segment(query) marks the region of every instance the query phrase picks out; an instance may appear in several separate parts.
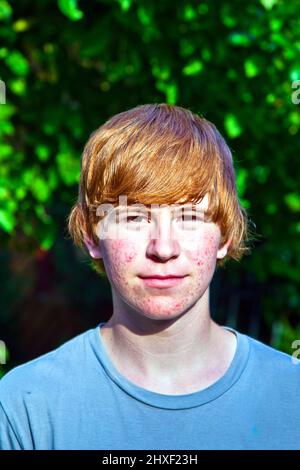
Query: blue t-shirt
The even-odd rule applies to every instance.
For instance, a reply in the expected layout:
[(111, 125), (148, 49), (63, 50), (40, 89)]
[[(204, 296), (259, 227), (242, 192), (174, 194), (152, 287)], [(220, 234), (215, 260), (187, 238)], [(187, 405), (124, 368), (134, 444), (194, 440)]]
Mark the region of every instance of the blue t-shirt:
[(10, 371), (0, 382), (0, 449), (97, 449), (114, 450), (118, 449), (169, 450), (228, 449), (300, 449), (300, 365), (294, 364), (291, 357), (233, 329), (237, 337), (237, 348), (230, 366), (224, 375), (210, 386), (197, 392), (180, 395), (168, 395), (154, 392), (138, 386), (121, 375), (112, 363), (99, 333), (99, 328), (105, 323), (100, 323), (96, 328), (91, 329), (67, 342), (55, 350)]

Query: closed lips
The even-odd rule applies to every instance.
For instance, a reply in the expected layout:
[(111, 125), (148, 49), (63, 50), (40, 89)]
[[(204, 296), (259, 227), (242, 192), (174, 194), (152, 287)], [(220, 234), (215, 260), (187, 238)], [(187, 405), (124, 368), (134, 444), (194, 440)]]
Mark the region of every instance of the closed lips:
[(158, 275), (152, 275), (142, 276), (142, 275), (139, 277), (143, 278), (164, 279), (177, 278), (181, 278), (185, 276), (183, 275), (168, 275), (164, 276)]

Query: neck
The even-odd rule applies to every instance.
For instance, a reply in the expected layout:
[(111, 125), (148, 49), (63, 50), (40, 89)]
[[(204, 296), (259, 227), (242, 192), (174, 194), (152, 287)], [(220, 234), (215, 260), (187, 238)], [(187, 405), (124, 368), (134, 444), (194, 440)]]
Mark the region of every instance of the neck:
[(220, 377), (227, 369), (233, 357), (235, 349), (235, 335), (217, 325), (211, 318), (209, 310), (209, 291), (207, 290), (200, 300), (191, 308), (179, 317), (169, 320), (156, 320), (122, 309), (121, 304), (114, 300), (114, 313), (110, 320), (102, 327), (101, 334), (104, 344), (109, 355), (116, 368), (130, 380), (143, 387), (155, 391), (162, 391), (169, 393), (198, 390), (209, 385)]

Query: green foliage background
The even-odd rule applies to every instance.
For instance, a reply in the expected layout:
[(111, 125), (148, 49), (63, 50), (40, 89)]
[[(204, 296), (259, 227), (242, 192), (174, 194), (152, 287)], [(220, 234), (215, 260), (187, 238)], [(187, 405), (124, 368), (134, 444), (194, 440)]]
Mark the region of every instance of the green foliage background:
[[(300, 107), (292, 103), (292, 81), (300, 79), (300, 3), (271, 0), (217, 0), (211, 1), (181, 0), (94, 0), (86, 1), (66, 0), (53, 1), (0, 0), (0, 77), (6, 85), (6, 104), (0, 104), (0, 205), (2, 298), (0, 302), (2, 322), (10, 322), (10, 308), (20, 284), (15, 285), (9, 276), (10, 266), (8, 253), (35, 253), (37, 248), (51, 251), (60, 237), (65, 236), (64, 225), (69, 210), (76, 198), (80, 169), (80, 153), (91, 132), (113, 114), (137, 105), (152, 102), (175, 103), (189, 108), (214, 122), (226, 138), (233, 152), (240, 198), (256, 226), (260, 238), (251, 256), (238, 263), (232, 264), (226, 272), (233, 282), (248, 273), (265, 288), (262, 303), (263, 321), (272, 329), (272, 345), (291, 353), (291, 342), (300, 336), (300, 273), (300, 197), (299, 193)], [(63, 250), (59, 257), (64, 265)], [(78, 285), (69, 290), (70, 296)]]

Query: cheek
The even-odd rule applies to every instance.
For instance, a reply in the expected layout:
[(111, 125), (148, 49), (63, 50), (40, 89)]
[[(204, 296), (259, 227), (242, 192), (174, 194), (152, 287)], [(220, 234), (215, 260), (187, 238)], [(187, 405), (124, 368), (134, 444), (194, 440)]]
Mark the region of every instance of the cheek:
[(188, 255), (192, 262), (196, 264), (200, 268), (207, 269), (208, 266), (214, 266), (216, 261), (217, 251), (218, 251), (219, 241), (218, 237), (214, 234), (206, 234), (201, 241), (195, 241), (195, 249), (191, 250), (192, 249), (188, 250)]
[(103, 255), (105, 263), (108, 272), (113, 280), (125, 282), (128, 274), (128, 270), (130, 266), (133, 262), (137, 256), (137, 250), (133, 244), (125, 240), (109, 240), (105, 246)]

